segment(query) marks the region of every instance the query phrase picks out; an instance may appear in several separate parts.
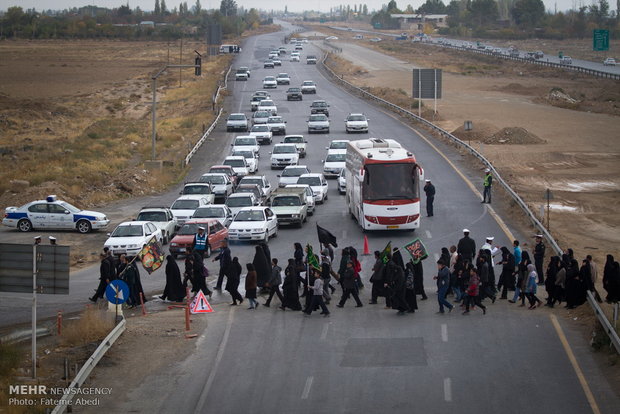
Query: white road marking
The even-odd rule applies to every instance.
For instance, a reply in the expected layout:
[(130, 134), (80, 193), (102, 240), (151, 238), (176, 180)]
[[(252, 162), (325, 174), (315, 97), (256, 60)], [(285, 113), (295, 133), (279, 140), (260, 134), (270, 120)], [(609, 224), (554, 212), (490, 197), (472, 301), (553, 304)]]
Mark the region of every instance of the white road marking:
[(432, 235), (430, 231), (428, 230), (425, 231), (427, 238), (431, 239), (429, 238), (432, 238)]
[(234, 306), (229, 313), (227, 323), (223, 337), (218, 349), (215, 361), (208, 378), (202, 391), (197, 405), (194, 411), (197, 414), (205, 412), (204, 408), (210, 388), (214, 381), (219, 365), (221, 362), (229, 338), (235, 310)]
[(301, 399), (307, 399), (313, 382), (313, 376), (309, 376), (306, 381), (303, 392), (302, 393)]
[(444, 398), (446, 402), (451, 402), (452, 400), (451, 381), (451, 379), (449, 378), (445, 378), (444, 381)]
[(441, 327), (441, 331), (442, 341), (444, 342), (448, 342), (448, 335), (447, 326), (446, 324), (442, 324)]
[(329, 323), (325, 323), (323, 327), (323, 328), (320, 340), (324, 340), (326, 339), (329, 327)]

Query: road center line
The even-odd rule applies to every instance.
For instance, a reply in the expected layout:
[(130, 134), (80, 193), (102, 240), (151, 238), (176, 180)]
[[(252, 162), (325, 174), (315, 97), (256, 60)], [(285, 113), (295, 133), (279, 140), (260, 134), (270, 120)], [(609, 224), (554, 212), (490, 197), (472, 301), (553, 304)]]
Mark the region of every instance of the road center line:
[(451, 402), (452, 400), (451, 380), (450, 378), (445, 378), (444, 381), (444, 398), (446, 402)]
[(442, 341), (444, 342), (448, 342), (448, 333), (447, 326), (446, 324), (442, 324), (441, 327), (441, 331)]
[(301, 399), (307, 399), (313, 382), (313, 376), (309, 376), (306, 381), (302, 394)]
[(324, 340), (326, 339), (329, 327), (329, 323), (325, 323), (323, 327), (323, 328), (320, 340)]
[(204, 408), (210, 388), (213, 383), (220, 363), (223, 357), (224, 350), (226, 349), (234, 316), (235, 308), (233, 306), (229, 313), (226, 328), (220, 344), (219, 345), (217, 354), (212, 368), (208, 378), (202, 391), (198, 402), (194, 411), (197, 414), (201, 414), (205, 412)]
[(431, 239), (429, 238), (432, 238), (432, 235), (430, 231), (428, 230), (425, 231), (427, 238)]
[(574, 354), (562, 329), (555, 315), (551, 313), (549, 316), (559, 338), (570, 362), (578, 378), (593, 413), (596, 414), (600, 414), (600, 410), (598, 406), (591, 390)]

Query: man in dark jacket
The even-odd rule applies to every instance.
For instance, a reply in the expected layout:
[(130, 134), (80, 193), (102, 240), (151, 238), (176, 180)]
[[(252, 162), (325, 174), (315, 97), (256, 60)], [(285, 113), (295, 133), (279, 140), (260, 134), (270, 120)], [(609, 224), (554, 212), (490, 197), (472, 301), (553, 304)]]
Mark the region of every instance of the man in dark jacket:
[(534, 249), (534, 262), (538, 276), (538, 285), (543, 285), (544, 283), (543, 265), (546, 247), (544, 243), (542, 234), (538, 234), (536, 237), (536, 241)]
[(114, 277), (114, 273), (112, 263), (108, 256), (104, 251), (100, 255), (101, 262), (100, 263), (100, 273), (99, 284), (95, 293), (94, 296), (89, 298), (90, 301), (95, 302), (100, 298), (104, 298), (105, 291), (107, 286), (111, 281)]
[(436, 190), (430, 179), (425, 179), (426, 183), (424, 187), (424, 189), (426, 196), (426, 204), (427, 216), (431, 218), (434, 214), (433, 213), (433, 204)]
[(284, 302), (284, 300), (279, 287), (282, 283), (281, 270), (282, 270), (280, 266), (278, 266), (278, 259), (273, 257), (272, 262), (272, 270), (271, 277), (268, 282), (268, 286), (270, 290), (269, 296), (267, 300), (264, 304), (264, 306), (269, 307), (274, 294), (276, 294), (281, 302), (281, 307)]
[(231, 253), (227, 241), (223, 241), (222, 246), (220, 252), (212, 261), (214, 262), (219, 260), (220, 266), (219, 274), (215, 289), (221, 291), (224, 277), (228, 275), (228, 271), (230, 267), (232, 262)]
[(438, 275), (433, 278), (437, 281), (438, 293), (439, 313), (444, 314), (444, 306), (449, 308), (448, 309), (450, 313), (454, 306), (448, 302), (445, 297), (449, 287), (450, 277), (449, 269), (446, 266), (440, 259), (437, 263), (438, 267)]
[(476, 248), (475, 241), (468, 236), (470, 232), (467, 228), (463, 229), (464, 237), (459, 240), (457, 247), (457, 252), (462, 258), (465, 261), (472, 263), (476, 253)]

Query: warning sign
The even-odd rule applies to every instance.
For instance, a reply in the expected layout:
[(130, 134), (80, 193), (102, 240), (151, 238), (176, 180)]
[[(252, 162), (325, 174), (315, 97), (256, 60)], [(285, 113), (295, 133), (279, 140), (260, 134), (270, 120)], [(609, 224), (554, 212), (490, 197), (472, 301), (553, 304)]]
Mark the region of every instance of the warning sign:
[(192, 314), (203, 313), (209, 313), (213, 312), (213, 310), (202, 291), (198, 291), (198, 294), (195, 296), (190, 305), (190, 311)]

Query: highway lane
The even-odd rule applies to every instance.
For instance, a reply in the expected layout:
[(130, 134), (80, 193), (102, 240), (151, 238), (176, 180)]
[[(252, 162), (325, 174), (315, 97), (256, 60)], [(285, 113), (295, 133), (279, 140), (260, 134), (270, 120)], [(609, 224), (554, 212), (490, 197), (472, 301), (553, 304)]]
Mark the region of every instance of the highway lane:
[[(139, 384), (123, 384), (123, 394), (99, 408), (114, 412), (208, 412), (217, 410), (224, 413), (309, 412), (442, 412), (446, 410), (488, 413), (524, 411), (534, 409), (550, 412), (583, 413), (592, 411), (546, 312), (515, 308), (502, 301), (490, 306), (486, 316), (476, 312), (466, 317), (458, 314), (434, 315), (437, 309), (432, 278), (435, 267), (433, 256), (442, 247), (456, 242), (466, 226), (480, 245), (485, 235), (494, 235), (499, 245), (510, 242), (470, 188), (424, 140), (388, 115), (334, 87), (311, 65), (284, 62), (281, 70), (262, 70), (262, 62), (270, 46), (280, 46), (280, 32), (250, 39), (234, 65), (252, 67), (250, 82), (233, 82), (231, 109), (249, 111), (249, 97), (267, 73), (290, 72), (293, 86), (309, 78), (318, 82), (318, 97), (331, 103), (332, 134), (309, 136), (309, 154), (305, 161), (314, 172), (320, 169), (325, 144), (331, 139), (356, 137), (345, 134), (341, 121), (349, 111), (364, 111), (371, 119), (370, 136), (395, 138), (414, 151), (439, 189), (435, 218), (422, 220), (422, 228), (413, 233), (368, 233), (372, 250), (382, 248), (390, 239), (396, 246), (420, 235), (433, 255), (425, 262), (425, 278), (429, 301), (419, 302), (419, 312), (401, 318), (379, 305), (355, 309), (350, 301), (343, 310), (331, 305), (332, 317), (323, 318), (316, 314), (307, 319), (299, 313), (261, 307), (255, 311), (218, 304), (207, 328), (198, 338), (195, 351), (188, 359), (171, 364), (169, 368)], [(272, 256), (283, 260), (291, 256), (293, 241), (316, 243), (314, 222), (329, 228), (338, 238), (340, 246), (353, 245), (361, 251), (362, 232), (344, 209), (344, 200), (332, 186), (329, 199), (300, 231), (281, 228), (278, 237), (269, 241)], [(582, 345), (579, 355), (587, 366), (586, 375), (596, 392), (601, 412), (611, 412), (618, 399), (593, 362), (580, 335), (570, 330), (569, 337)], [(309, 102), (291, 102), (282, 114), (288, 121), (287, 133), (304, 133)], [(480, 180), (479, 171), (465, 165), (454, 151), (444, 147), (451, 161), (463, 167), (466, 177)], [(277, 172), (267, 169), (268, 146), (261, 148), (260, 170), (275, 184)], [(251, 259), (253, 246), (234, 244), (232, 250), (243, 261)], [(362, 257), (363, 277), (367, 279), (372, 259)], [(282, 87), (272, 94), (280, 108), (285, 100)], [(361, 293), (365, 304), (369, 298), (369, 288)], [(227, 142), (236, 134), (218, 135)], [(315, 48), (305, 45), (303, 56)]]

